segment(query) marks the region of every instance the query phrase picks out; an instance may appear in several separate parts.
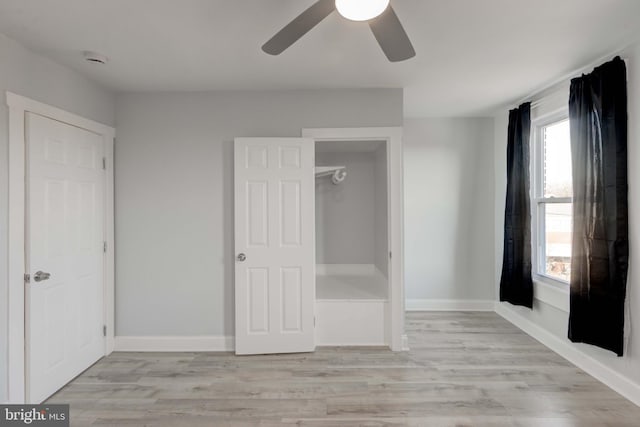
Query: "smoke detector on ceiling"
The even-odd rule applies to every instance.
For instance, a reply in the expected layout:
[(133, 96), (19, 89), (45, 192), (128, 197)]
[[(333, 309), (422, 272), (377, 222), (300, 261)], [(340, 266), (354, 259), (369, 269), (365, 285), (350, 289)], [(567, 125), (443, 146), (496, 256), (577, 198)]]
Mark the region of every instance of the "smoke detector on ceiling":
[(84, 59), (88, 62), (101, 64), (105, 64), (108, 62), (108, 58), (106, 56), (96, 52), (90, 51), (84, 51), (83, 53)]

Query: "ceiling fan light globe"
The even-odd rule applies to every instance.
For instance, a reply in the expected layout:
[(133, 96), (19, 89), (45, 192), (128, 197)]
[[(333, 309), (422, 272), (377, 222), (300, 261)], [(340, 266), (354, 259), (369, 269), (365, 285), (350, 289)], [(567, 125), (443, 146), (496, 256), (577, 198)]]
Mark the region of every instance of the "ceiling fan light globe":
[(368, 21), (382, 14), (388, 6), (390, 0), (336, 0), (335, 2), (336, 8), (340, 15), (347, 19), (354, 21)]

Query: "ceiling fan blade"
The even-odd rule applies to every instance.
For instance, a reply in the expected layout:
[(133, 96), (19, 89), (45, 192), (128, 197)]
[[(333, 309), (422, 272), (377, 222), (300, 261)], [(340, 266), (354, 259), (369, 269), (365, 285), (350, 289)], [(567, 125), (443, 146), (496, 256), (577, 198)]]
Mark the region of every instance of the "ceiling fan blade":
[(335, 0), (319, 0), (303, 12), (280, 31), (262, 46), (262, 50), (267, 53), (273, 55), (278, 55), (288, 48), (335, 10)]
[(370, 21), (369, 25), (380, 46), (390, 62), (397, 62), (406, 60), (415, 56), (415, 52), (414, 48), (393, 8), (389, 5), (385, 12), (378, 17)]

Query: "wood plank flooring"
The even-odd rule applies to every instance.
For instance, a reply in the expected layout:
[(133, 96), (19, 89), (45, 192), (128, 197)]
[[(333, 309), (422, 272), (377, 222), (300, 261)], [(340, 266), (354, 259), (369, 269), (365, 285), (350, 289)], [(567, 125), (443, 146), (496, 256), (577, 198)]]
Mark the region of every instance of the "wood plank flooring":
[(432, 312), (407, 314), (407, 323), (411, 352), (393, 353), (383, 348), (319, 348), (315, 353), (305, 354), (237, 357), (229, 353), (116, 353), (100, 361), (51, 398), (48, 403), (70, 403), (72, 426), (370, 426), (556, 426), (561, 427), (640, 426), (640, 409), (493, 313)]

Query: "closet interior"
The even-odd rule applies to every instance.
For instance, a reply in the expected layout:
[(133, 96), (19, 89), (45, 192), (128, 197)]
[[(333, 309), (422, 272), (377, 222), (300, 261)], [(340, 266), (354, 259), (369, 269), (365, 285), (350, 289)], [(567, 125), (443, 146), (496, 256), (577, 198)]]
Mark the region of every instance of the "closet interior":
[(388, 345), (389, 246), (388, 241), (388, 174), (386, 141), (324, 141), (315, 144), (316, 284), (317, 345)]

